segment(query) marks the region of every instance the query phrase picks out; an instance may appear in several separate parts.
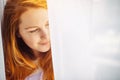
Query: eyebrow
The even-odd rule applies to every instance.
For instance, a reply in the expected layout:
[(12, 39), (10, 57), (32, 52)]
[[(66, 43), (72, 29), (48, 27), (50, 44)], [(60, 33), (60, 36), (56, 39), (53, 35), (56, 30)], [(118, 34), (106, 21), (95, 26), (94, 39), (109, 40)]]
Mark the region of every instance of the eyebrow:
[(25, 29), (36, 28), (39, 26), (28, 26), (30, 27), (26, 27)]
[[(33, 28), (37, 28), (39, 26), (30, 26), (28, 27), (24, 28), (26, 29)], [(49, 24), (49, 23), (48, 19), (46, 23)]]

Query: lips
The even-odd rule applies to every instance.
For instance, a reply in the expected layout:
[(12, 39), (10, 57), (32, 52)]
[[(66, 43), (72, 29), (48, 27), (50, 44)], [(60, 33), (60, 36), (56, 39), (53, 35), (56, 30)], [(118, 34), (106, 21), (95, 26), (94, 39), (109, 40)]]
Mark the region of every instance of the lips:
[(45, 45), (49, 43), (50, 42), (44, 42), (39, 44), (44, 45)]

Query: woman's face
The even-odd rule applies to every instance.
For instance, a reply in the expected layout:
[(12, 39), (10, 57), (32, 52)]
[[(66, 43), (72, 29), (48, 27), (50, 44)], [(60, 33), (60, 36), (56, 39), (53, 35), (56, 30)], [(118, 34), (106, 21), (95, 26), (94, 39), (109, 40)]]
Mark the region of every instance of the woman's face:
[(19, 37), (22, 38), (25, 43), (32, 49), (34, 53), (43, 52), (45, 52), (49, 50), (50, 48), (50, 41), (49, 26), (48, 17), (47, 10), (42, 8), (28, 8), (28, 10), (21, 15), (20, 20), (21, 21), (19, 27)]

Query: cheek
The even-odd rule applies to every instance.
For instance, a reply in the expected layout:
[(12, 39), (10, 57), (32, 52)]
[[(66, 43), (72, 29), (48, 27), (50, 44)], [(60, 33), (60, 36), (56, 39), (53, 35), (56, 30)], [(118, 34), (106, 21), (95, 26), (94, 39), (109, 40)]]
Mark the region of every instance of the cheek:
[(27, 36), (22, 38), (23, 40), (27, 45), (28, 46), (31, 48), (35, 46), (35, 44), (36, 46), (39, 41), (39, 38), (35, 36)]
[(50, 39), (50, 33), (49, 28), (46, 32), (46, 40), (47, 38), (49, 42)]

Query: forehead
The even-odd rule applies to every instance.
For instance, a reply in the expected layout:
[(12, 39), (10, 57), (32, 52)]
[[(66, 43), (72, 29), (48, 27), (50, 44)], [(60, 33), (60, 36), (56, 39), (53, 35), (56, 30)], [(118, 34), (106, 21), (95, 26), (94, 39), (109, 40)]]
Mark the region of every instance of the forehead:
[(26, 25), (26, 27), (29, 26), (34, 26), (43, 25), (47, 20), (48, 22), (48, 17), (47, 10), (42, 8), (28, 8), (27, 11), (26, 11), (20, 16), (20, 20), (21, 22), (19, 26), (25, 27)]

